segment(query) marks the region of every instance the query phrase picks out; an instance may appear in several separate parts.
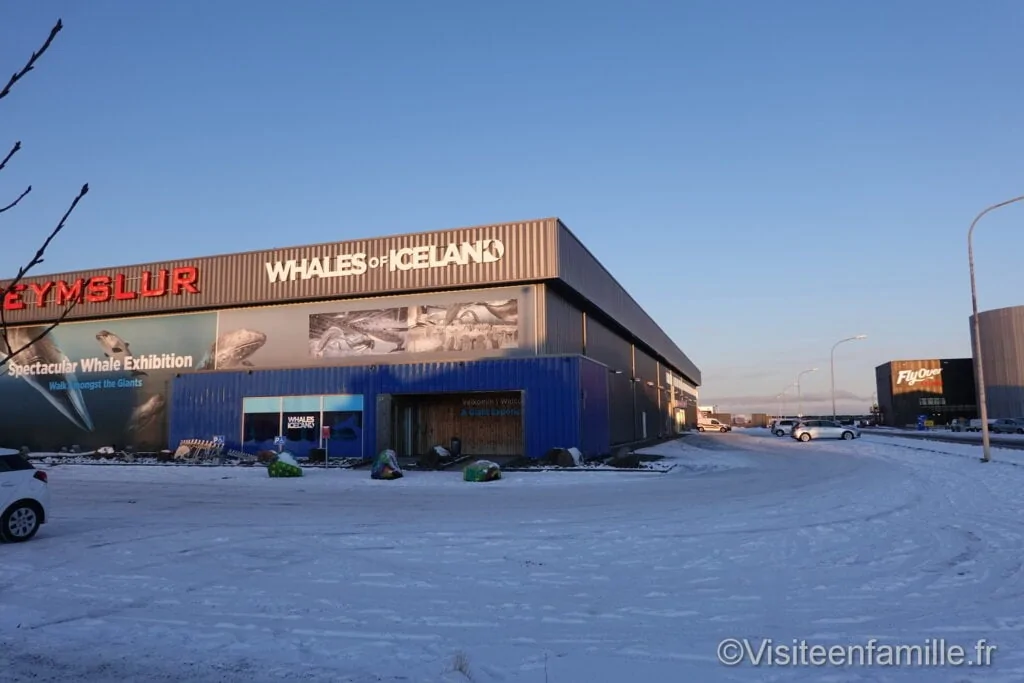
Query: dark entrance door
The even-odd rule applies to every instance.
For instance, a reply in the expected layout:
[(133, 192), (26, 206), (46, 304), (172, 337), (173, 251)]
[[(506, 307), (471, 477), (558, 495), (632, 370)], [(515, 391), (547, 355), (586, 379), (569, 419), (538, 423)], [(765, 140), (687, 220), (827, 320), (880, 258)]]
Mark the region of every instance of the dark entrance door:
[(422, 456), (437, 444), (449, 449), (453, 439), (459, 439), (462, 455), (480, 458), (494, 457), (498, 458), (517, 457), (523, 454), (522, 392), (474, 392), (473, 393), (414, 395), (392, 395), (392, 440), (399, 455), (403, 457)]

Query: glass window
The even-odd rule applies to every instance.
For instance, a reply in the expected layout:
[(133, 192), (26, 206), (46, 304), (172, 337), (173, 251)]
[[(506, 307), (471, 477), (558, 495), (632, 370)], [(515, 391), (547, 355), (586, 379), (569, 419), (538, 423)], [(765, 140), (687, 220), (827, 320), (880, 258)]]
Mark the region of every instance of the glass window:
[(281, 432), (281, 415), (282, 397), (244, 397), (243, 402), (242, 451), (253, 453), (263, 450), (274, 450), (274, 440)]
[(323, 399), (323, 431), (329, 431), (330, 435), (325, 444), (329, 458), (361, 458), (363, 453), (363, 395), (325, 395)]
[(254, 452), (262, 450), (274, 450), (274, 441), (280, 432), (281, 413), (246, 413), (243, 418), (243, 450), (247, 452)]
[(243, 413), (280, 413), (282, 406), (282, 397), (245, 397), (243, 400)]
[(314, 396), (287, 396), (282, 398), (282, 408), (283, 412), (319, 412), (321, 409), (323, 397), (318, 395)]
[(297, 457), (301, 458), (308, 457), (312, 449), (320, 447), (321, 436), (320, 425), (322, 397), (318, 396), (301, 396), (283, 397), (283, 428), (286, 439), (284, 448)]

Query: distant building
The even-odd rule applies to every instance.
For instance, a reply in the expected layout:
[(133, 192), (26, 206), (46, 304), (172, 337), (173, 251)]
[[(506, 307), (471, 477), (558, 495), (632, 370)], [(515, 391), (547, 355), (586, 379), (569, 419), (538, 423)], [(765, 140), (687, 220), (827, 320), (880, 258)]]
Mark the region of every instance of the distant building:
[(876, 367), (877, 396), (881, 423), (888, 426), (903, 427), (916, 424), (921, 415), (937, 424), (948, 424), (953, 418), (969, 419), (978, 417), (973, 362), (971, 358), (948, 359), (895, 360)]
[[(978, 319), (981, 335), (981, 357), (983, 365), (989, 419), (1024, 417), (1024, 328), (1024, 306), (1014, 306), (979, 312)], [(974, 347), (973, 317), (969, 317), (971, 327), (972, 351)]]

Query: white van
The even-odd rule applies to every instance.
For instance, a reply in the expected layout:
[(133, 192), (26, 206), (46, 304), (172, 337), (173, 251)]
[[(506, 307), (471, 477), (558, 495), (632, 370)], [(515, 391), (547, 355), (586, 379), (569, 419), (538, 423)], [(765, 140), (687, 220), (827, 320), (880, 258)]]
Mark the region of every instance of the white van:
[(723, 433), (731, 431), (731, 426), (721, 422), (717, 419), (700, 417), (697, 428), (699, 432), (712, 431), (717, 431)]

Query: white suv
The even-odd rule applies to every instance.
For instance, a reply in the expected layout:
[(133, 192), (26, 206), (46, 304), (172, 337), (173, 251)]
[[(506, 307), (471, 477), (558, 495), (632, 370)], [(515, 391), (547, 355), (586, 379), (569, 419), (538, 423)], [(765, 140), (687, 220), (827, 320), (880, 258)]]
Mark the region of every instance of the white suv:
[(50, 506), (50, 496), (47, 473), (37, 469), (26, 459), (15, 451), (0, 448), (0, 541), (13, 542), (22, 542), (31, 539), (47, 519), (47, 513)]
[(799, 419), (779, 419), (773, 421), (770, 426), (770, 429), (773, 434), (779, 437), (791, 434), (794, 427), (799, 423)]

